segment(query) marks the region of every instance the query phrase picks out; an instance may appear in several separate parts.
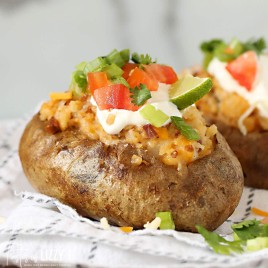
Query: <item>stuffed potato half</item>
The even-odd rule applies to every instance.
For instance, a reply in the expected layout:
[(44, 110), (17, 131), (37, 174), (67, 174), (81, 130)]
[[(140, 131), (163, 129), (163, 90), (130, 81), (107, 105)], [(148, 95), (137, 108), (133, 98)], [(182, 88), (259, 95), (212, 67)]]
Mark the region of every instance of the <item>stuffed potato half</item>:
[[(211, 154), (188, 165), (183, 172), (179, 172), (175, 167), (166, 165), (159, 160), (151, 152), (136, 148), (131, 145), (124, 143), (108, 146), (97, 140), (93, 140), (76, 130), (68, 130), (52, 135), (45, 131), (45, 125), (37, 114), (27, 126), (20, 143), (20, 155), (25, 173), (34, 187), (42, 193), (55, 197), (77, 209), (81, 215), (97, 219), (105, 217), (111, 222), (120, 226), (132, 226), (136, 228), (142, 228), (145, 223), (153, 219), (157, 211), (172, 211), (174, 222), (177, 230), (196, 231), (195, 225), (200, 224), (211, 230), (215, 229), (230, 216), (238, 204), (243, 188), (243, 178), (240, 164), (219, 132), (216, 134), (215, 149)], [(137, 155), (146, 161), (138, 166), (131, 164), (132, 155)]]
[[(199, 224), (210, 230), (215, 229), (230, 216), (238, 204), (243, 190), (243, 176), (240, 164), (215, 126), (206, 126), (205, 121), (196, 108), (189, 103), (189, 90), (187, 89), (189, 107), (181, 110), (169, 99), (168, 93), (171, 87), (182, 87), (172, 68), (148, 62), (148, 57), (136, 55), (132, 56), (133, 61), (140, 60), (139, 64), (126, 62), (120, 67), (121, 52), (112, 52), (117, 54), (117, 60), (111, 63), (108, 56), (100, 71), (90, 71), (83, 65), (83, 71), (78, 70), (74, 75), (69, 91), (64, 93), (52, 93), (50, 101), (44, 103), (39, 111), (27, 125), (20, 142), (19, 153), (24, 171), (32, 185), (40, 192), (56, 198), (76, 209), (81, 215), (96, 219), (106, 217), (110, 223), (121, 226), (131, 226), (137, 229), (143, 227), (145, 223), (154, 219), (157, 212), (170, 211), (177, 230), (196, 231), (195, 225)], [(88, 74), (84, 85), (81, 81), (84, 73)], [(107, 76), (112, 72), (120, 75), (115, 78)], [(193, 81), (193, 76), (186, 79), (186, 85)], [(96, 60), (102, 64), (103, 57)], [(138, 102), (145, 96), (143, 103)], [(124, 70), (123, 75), (118, 68)], [(200, 82), (194, 78), (194, 83)]]
[[(219, 130), (223, 135), (239, 160), (242, 166), (244, 174), (246, 186), (268, 189), (268, 160), (267, 156), (268, 148), (268, 86), (267, 82), (268, 70), (267, 66), (268, 58), (266, 54), (262, 51), (265, 47), (265, 43), (263, 39), (255, 40), (243, 43), (235, 38), (231, 43), (227, 44), (221, 40), (213, 40), (203, 43), (203, 49), (205, 49), (205, 56), (204, 69), (197, 70), (196, 75), (206, 77), (210, 76), (213, 81), (213, 89), (205, 96), (197, 102), (197, 107), (203, 114), (210, 124), (216, 124)], [(211, 52), (206, 51), (209, 45)], [(210, 59), (207, 62), (208, 54)]]

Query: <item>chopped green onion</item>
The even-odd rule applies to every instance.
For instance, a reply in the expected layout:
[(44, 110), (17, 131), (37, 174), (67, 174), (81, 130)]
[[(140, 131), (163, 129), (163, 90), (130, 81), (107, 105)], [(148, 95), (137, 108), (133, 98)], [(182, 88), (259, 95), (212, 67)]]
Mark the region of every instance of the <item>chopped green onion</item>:
[(170, 229), (174, 230), (175, 229), (175, 225), (173, 220), (172, 215), (170, 211), (166, 211), (168, 212), (158, 212), (156, 213), (156, 217), (159, 217), (161, 219), (160, 230)]
[(175, 116), (171, 116), (170, 118), (173, 123), (176, 127), (176, 128), (180, 130), (181, 134), (189, 140), (200, 140), (199, 134), (189, 125), (180, 117)]
[(121, 51), (120, 50), (120, 54), (125, 63), (129, 62), (130, 56), (130, 50), (129, 49), (125, 49)]
[(218, 58), (220, 61), (227, 62), (232, 60), (236, 58), (235, 57), (232, 53), (230, 54), (225, 52), (228, 51), (228, 45), (223, 43), (219, 45), (215, 48), (214, 52), (214, 56)]
[(144, 118), (150, 122), (150, 124), (156, 127), (161, 127), (169, 118), (165, 113), (160, 110), (157, 110), (153, 105), (149, 104), (148, 104), (141, 109), (143, 110), (140, 110), (140, 113), (143, 117)]
[(122, 84), (127, 87), (130, 88), (130, 87), (126, 80), (122, 77), (116, 77), (112, 79), (112, 83), (115, 84)]
[(232, 53), (236, 56), (234, 57), (238, 57), (241, 53), (242, 54), (244, 50), (243, 45), (237, 38), (234, 38), (229, 45), (229, 46), (232, 51)]
[(101, 70), (102, 71), (106, 73), (108, 78), (108, 79), (112, 79), (117, 77), (121, 77), (124, 72), (121, 68), (116, 65), (117, 64), (111, 63), (113, 64), (108, 65)]
[(204, 55), (203, 62), (203, 66), (206, 70), (207, 69), (209, 64), (212, 60), (214, 56), (213, 53), (209, 52), (205, 52)]
[(108, 65), (106, 60), (104, 59), (106, 58), (99, 57), (87, 63), (84, 69), (84, 71), (87, 75), (88, 72), (93, 72), (100, 71), (105, 67)]
[(122, 50), (124, 51), (119, 52), (119, 51), (115, 49), (109, 53), (105, 58), (109, 64), (111, 64), (113, 63), (117, 65), (121, 68), (127, 61), (128, 63), (129, 58), (127, 57), (127, 53), (129, 52)]
[(77, 83), (78, 87), (82, 89), (83, 93), (86, 89), (87, 85), (87, 80), (86, 76), (83, 71), (79, 70), (75, 72), (73, 77), (75, 82)]
[(87, 64), (87, 62), (83, 61), (85, 62), (82, 62), (76, 66), (76, 69), (79, 70), (84, 71), (85, 68)]

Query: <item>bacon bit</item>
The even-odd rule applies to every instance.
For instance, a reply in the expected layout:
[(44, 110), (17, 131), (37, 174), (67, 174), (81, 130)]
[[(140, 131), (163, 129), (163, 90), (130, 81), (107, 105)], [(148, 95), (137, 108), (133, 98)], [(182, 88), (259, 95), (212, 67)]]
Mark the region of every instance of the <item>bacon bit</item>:
[(194, 150), (193, 146), (189, 144), (184, 147), (186, 151), (191, 152), (195, 151)]
[(47, 122), (47, 124), (45, 126), (46, 133), (47, 132), (50, 134), (54, 134), (60, 131), (60, 126), (58, 120), (53, 117)]
[(86, 101), (88, 98), (88, 94), (85, 94), (81, 96), (80, 101), (82, 102), (86, 102)]
[(266, 217), (262, 219), (261, 222), (263, 224), (268, 224), (268, 217)]
[(69, 106), (69, 105), (72, 100), (70, 99), (65, 102), (65, 106)]
[(113, 114), (109, 114), (106, 120), (106, 122), (108, 125), (112, 125), (114, 123), (116, 116)]
[(155, 130), (151, 124), (146, 124), (148, 125), (144, 125), (143, 128), (146, 133), (147, 137), (150, 138), (154, 138), (158, 136)]
[(133, 231), (133, 227), (125, 226), (124, 227), (120, 227), (120, 230), (126, 233), (129, 233)]
[(266, 211), (261, 210), (255, 207), (252, 207), (251, 211), (255, 214), (266, 217), (268, 217), (268, 212)]
[(175, 149), (171, 154), (172, 159), (173, 158), (176, 158), (178, 155), (178, 153)]
[(142, 157), (136, 155), (132, 155), (131, 162), (131, 164), (138, 166), (142, 163)]

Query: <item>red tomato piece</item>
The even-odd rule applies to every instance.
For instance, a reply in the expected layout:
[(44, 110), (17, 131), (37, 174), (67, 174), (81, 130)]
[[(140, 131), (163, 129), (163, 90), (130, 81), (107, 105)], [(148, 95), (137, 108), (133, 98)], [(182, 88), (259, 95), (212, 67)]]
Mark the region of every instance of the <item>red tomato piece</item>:
[(132, 70), (138, 66), (137, 64), (133, 63), (126, 63), (122, 68), (122, 69), (124, 72), (122, 76), (123, 76), (123, 78), (127, 80), (129, 76), (129, 74)]
[(88, 90), (90, 90), (92, 94), (93, 94), (96, 89), (108, 86), (110, 83), (107, 76), (105, 72), (92, 72), (87, 74), (88, 86)]
[(94, 91), (93, 95), (96, 102), (100, 110), (111, 109), (120, 109), (133, 110), (133, 111), (138, 109), (140, 108), (131, 103), (130, 93), (129, 89), (125, 86), (121, 84), (114, 84), (116, 85), (111, 85), (104, 87), (96, 89)]
[(137, 67), (131, 72), (131, 73), (127, 81), (132, 89), (133, 88), (136, 86), (138, 86), (141, 84), (145, 84), (150, 91), (157, 91), (158, 87), (158, 81), (153, 77), (148, 74), (143, 70)]
[(162, 83), (171, 84), (175, 83), (178, 79), (177, 75), (173, 69), (172, 67), (164, 65), (156, 64), (152, 64), (148, 65), (145, 65), (143, 66), (145, 70), (148, 74), (152, 76), (158, 81)]
[(228, 71), (232, 76), (240, 85), (245, 87), (246, 89), (250, 91), (255, 80), (257, 72), (257, 56), (255, 52), (253, 51), (249, 51), (244, 53), (236, 59), (227, 64), (226, 68)]

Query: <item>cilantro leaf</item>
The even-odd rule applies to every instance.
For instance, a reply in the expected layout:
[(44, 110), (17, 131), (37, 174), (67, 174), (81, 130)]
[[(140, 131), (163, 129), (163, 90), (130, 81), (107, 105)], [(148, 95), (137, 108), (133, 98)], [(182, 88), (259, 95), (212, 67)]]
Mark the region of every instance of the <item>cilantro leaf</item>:
[(180, 117), (175, 116), (171, 116), (170, 118), (173, 123), (176, 127), (176, 128), (180, 130), (181, 134), (187, 138), (189, 140), (199, 140), (200, 138), (198, 133), (189, 125)]
[(244, 240), (243, 241), (256, 238), (257, 237), (259, 237), (268, 236), (268, 224), (261, 224), (259, 220), (254, 219), (252, 220), (247, 220), (237, 224), (234, 224), (231, 226), (234, 232), (240, 240)]
[(244, 51), (252, 50), (256, 52), (257, 54), (261, 54), (261, 53), (266, 47), (266, 43), (264, 38), (258, 38), (260, 39), (253, 41), (255, 40), (251, 39), (248, 41), (244, 43), (243, 42)]
[(130, 89), (130, 91), (132, 94), (131, 96), (132, 100), (131, 102), (136, 105), (138, 106), (143, 105), (146, 101), (152, 97), (151, 94), (151, 93), (146, 86), (147, 85), (141, 84), (139, 85), (141, 86)]
[(199, 233), (203, 236), (206, 241), (216, 253), (222, 254), (229, 255), (232, 253), (241, 253), (243, 252), (243, 248), (244, 242), (240, 241), (229, 241), (225, 239), (219, 235), (215, 233), (211, 232), (207, 230), (203, 227), (199, 225), (196, 225), (196, 228)]
[(223, 40), (219, 39), (212, 39), (212, 40), (204, 42), (201, 43), (200, 47), (203, 52), (214, 52), (214, 51), (219, 45), (223, 45), (225, 44)]
[(151, 57), (147, 54), (146, 55), (142, 54), (139, 54), (135, 52), (132, 55), (132, 61), (135, 63), (139, 64), (143, 64), (147, 65), (148, 64), (153, 63), (153, 61)]

